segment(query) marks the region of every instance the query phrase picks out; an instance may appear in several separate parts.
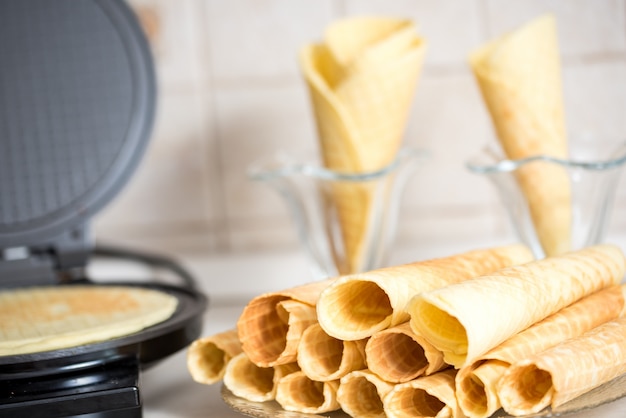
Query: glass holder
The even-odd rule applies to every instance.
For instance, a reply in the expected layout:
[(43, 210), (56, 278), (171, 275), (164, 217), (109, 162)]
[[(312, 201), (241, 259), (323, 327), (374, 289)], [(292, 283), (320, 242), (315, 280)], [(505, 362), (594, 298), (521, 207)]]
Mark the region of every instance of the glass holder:
[(292, 216), (299, 239), (312, 262), (313, 276), (319, 278), (368, 271), (386, 265), (395, 236), (400, 202), (407, 179), (427, 156), (425, 151), (405, 148), (400, 150), (395, 160), (381, 170), (356, 174), (346, 173), (326, 169), (318, 163), (301, 163), (285, 156), (275, 156), (257, 162), (250, 167), (248, 174), (251, 179), (267, 184), (282, 197)]
[[(471, 172), (486, 176), (494, 186), (516, 232), (518, 239), (530, 247), (537, 258), (545, 258), (549, 253), (538, 229), (544, 227), (548, 228), (552, 225), (539, 226), (538, 215), (545, 215), (551, 224), (562, 223), (567, 230), (568, 240), (567, 245), (562, 247), (560, 252), (580, 249), (590, 245), (599, 244), (604, 241), (611, 215), (618, 182), (626, 160), (626, 143), (606, 143), (588, 138), (584, 140), (578, 140), (571, 143), (569, 160), (540, 155), (518, 160), (505, 159), (492, 147), (487, 147), (478, 155), (466, 164)], [(521, 176), (525, 174), (524, 170), (534, 170), (534, 174), (543, 173), (533, 185), (538, 189), (550, 183), (554, 184), (561, 179), (560, 187), (552, 188), (551, 193), (546, 193), (541, 197), (542, 213), (533, 213), (530, 207), (529, 188), (524, 189)], [(568, 200), (564, 203), (563, 199), (558, 200), (557, 196), (565, 196)]]

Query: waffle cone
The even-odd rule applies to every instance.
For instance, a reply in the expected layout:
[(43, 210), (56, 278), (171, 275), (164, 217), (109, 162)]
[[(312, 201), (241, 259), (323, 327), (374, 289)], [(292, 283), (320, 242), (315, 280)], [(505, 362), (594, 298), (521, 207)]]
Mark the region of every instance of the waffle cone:
[(242, 345), (242, 349), (254, 363), (262, 367), (268, 367), (295, 362), (297, 354), (297, 346), (304, 330), (317, 322), (315, 305), (321, 291), (333, 281), (329, 280), (314, 282), (278, 292), (272, 292), (260, 295), (252, 299), (245, 307), (237, 323), (238, 335)]
[(337, 380), (352, 371), (361, 369), (365, 367), (365, 340), (351, 341), (347, 341), (339, 340), (326, 334), (318, 324), (313, 324), (303, 334), (298, 347), (297, 357), (297, 361), (301, 369), (310, 379), (320, 381), (326, 381)]
[(187, 352), (187, 367), (194, 381), (204, 384), (212, 384), (221, 380), (225, 374), (226, 366), (231, 359), (242, 352), (241, 344), (239, 340), (237, 330), (233, 329), (195, 340), (190, 346)]
[(323, 382), (315, 381), (306, 376), (302, 371), (299, 371), (288, 375), (279, 380), (276, 392), (276, 401), (287, 411), (315, 414), (338, 410), (340, 407), (337, 401), (337, 389), (339, 385), (339, 380)]
[(389, 59), (394, 59), (401, 55), (409, 42), (415, 38), (415, 28), (413, 23), (407, 20), (392, 18), (362, 16), (335, 22), (327, 27), (324, 38), (324, 43), (328, 47), (337, 66), (334, 78), (330, 80), (330, 85), (335, 85), (337, 81), (347, 76), (340, 70), (354, 67), (362, 67), (369, 68), (386, 63)]
[[(491, 117), (499, 140), (508, 158), (519, 159), (537, 155), (545, 155), (560, 158), (567, 158), (567, 150), (558, 46), (555, 20), (550, 16), (542, 16), (522, 27), (482, 47), (471, 54), (470, 63)], [(536, 162), (517, 170), (520, 187), (526, 198), (538, 238), (547, 256), (562, 254), (570, 249), (571, 201), (570, 182), (566, 171), (563, 167), (550, 163)]]
[(411, 326), (432, 344), (443, 352), (445, 361), (459, 368), (469, 365), (486, 353), (519, 332), (589, 294), (610, 286), (618, 284), (624, 275), (626, 267), (623, 253), (617, 246), (599, 245), (562, 255), (507, 268), (492, 274), (417, 295), (410, 301)]
[(626, 317), (620, 317), (599, 326), (576, 338), (570, 339), (549, 349), (516, 363), (509, 368), (498, 384), (498, 394), (504, 409), (514, 415), (528, 414), (540, 411), (550, 405), (554, 409), (566, 402), (625, 373), (626, 372)]
[(457, 399), (461, 408), (467, 416), (474, 418), (491, 416), (501, 406), (497, 393), (497, 383), (511, 364), (547, 349), (568, 339), (577, 337), (594, 328), (619, 316), (625, 305), (623, 291), (626, 290), (626, 285), (610, 287), (587, 296), (517, 334), (479, 358), (470, 365), (462, 368), (456, 376), (456, 387)]
[[(393, 161), (401, 144), (412, 100), (421, 69), (425, 48), (425, 42), (416, 35), (414, 26), (408, 21), (390, 19), (358, 18), (339, 21), (328, 28), (324, 43), (304, 46), (300, 54), (300, 63), (309, 91), (317, 128), (322, 158), (326, 167), (335, 171), (353, 174), (379, 170)], [(345, 265), (341, 265), (341, 274), (360, 271), (374, 193), (370, 184), (339, 182), (329, 192), (329, 200), (335, 209), (342, 234)]]
[(224, 384), (234, 395), (250, 401), (259, 402), (263, 402), (275, 399), (278, 381), (285, 376), (299, 370), (296, 363), (287, 364), (273, 367), (259, 367), (251, 361), (245, 353), (240, 353), (231, 359), (227, 365), (224, 377)]
[(387, 382), (398, 383), (407, 382), (423, 375), (428, 375), (447, 367), (443, 360), (443, 354), (428, 342), (420, 335), (413, 332), (408, 321), (397, 326), (377, 332), (369, 338), (365, 347), (366, 358), (368, 369), (375, 373)]
[(405, 383), (397, 384), (384, 399), (384, 408), (388, 418), (427, 417), (464, 417), (456, 401), (454, 387), (454, 381), (456, 370), (448, 369), (429, 376), (421, 377)]
[(381, 330), (409, 321), (409, 315), (405, 308), (407, 303), (413, 295), (481, 275), (493, 272), (507, 266), (524, 263), (533, 259), (529, 249), (520, 245), (514, 245), (481, 250), (476, 250), (453, 256), (380, 269), (364, 273), (345, 276), (336, 280), (321, 293), (317, 305), (317, 316), (319, 323), (327, 334), (341, 340), (357, 340), (366, 338)]
[(383, 400), (393, 387), (392, 383), (387, 382), (374, 373), (366, 369), (354, 371), (341, 378), (339, 387), (337, 393), (337, 398), (342, 410), (353, 417), (370, 418), (385, 418), (386, 416), (383, 405)]

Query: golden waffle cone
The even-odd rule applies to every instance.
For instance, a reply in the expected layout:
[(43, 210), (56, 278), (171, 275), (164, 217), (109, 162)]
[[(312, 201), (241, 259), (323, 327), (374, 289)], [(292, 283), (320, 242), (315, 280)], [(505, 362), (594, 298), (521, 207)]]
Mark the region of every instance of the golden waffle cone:
[(263, 402), (275, 399), (278, 381), (285, 376), (298, 371), (299, 369), (296, 363), (291, 363), (273, 367), (259, 367), (251, 361), (245, 353), (241, 353), (236, 356), (227, 364), (224, 379), (224, 384), (234, 395), (247, 400), (257, 402)]
[(297, 346), (302, 335), (307, 327), (317, 322), (315, 304), (322, 290), (333, 282), (330, 280), (314, 282), (278, 292), (272, 292), (260, 295), (252, 299), (245, 307), (237, 323), (238, 334), (242, 345), (242, 350), (247, 354), (251, 361), (260, 366), (267, 367), (295, 362), (297, 353)]
[[(364, 171), (361, 167), (356, 142), (346, 139), (351, 137), (356, 130), (354, 123), (340, 104), (320, 74), (322, 67), (331, 61), (328, 49), (322, 45), (311, 45), (304, 48), (301, 54), (301, 61), (309, 88), (312, 103), (325, 166), (333, 170), (340, 170), (350, 173), (356, 173)], [(338, 272), (343, 275), (354, 271), (360, 262), (361, 247), (366, 233), (365, 226), (370, 215), (371, 198), (372, 192), (371, 185), (353, 182), (338, 182), (333, 184), (330, 190), (325, 190), (328, 202), (326, 210), (334, 212), (341, 229), (344, 258), (336, 261)]]
[(339, 385), (339, 380), (323, 382), (315, 381), (306, 376), (302, 371), (299, 371), (288, 375), (279, 380), (276, 391), (276, 401), (280, 404), (282, 408), (289, 411), (315, 414), (338, 410), (340, 407), (337, 401), (337, 389)]
[(206, 337), (200, 338), (194, 341), (190, 346), (187, 352), (187, 367), (194, 381), (205, 384), (212, 384), (221, 380), (225, 374), (226, 366), (231, 359), (242, 352), (241, 344), (239, 340), (237, 330), (233, 329)]
[[(381, 169), (393, 161), (399, 148), (405, 128), (412, 99), (421, 69), (425, 47), (424, 41), (415, 34), (414, 27), (408, 21), (370, 18), (366, 19), (349, 19), (335, 23), (328, 28), (325, 44), (309, 45), (303, 47), (300, 56), (300, 64), (309, 89), (315, 117), (323, 160), (326, 167), (332, 170), (355, 174)], [(372, 209), (374, 191), (366, 184), (344, 182), (339, 184), (330, 191), (329, 199), (334, 205), (342, 232), (345, 266), (339, 264), (341, 274), (359, 271), (370, 213)]]
[(443, 360), (443, 354), (428, 342), (420, 335), (416, 334), (411, 328), (408, 321), (397, 326), (375, 333), (367, 342), (365, 350), (368, 369), (375, 373), (388, 382), (399, 383), (410, 381), (422, 375), (428, 375), (447, 367)]
[[(400, 51), (396, 48), (391, 49), (386, 45), (384, 45), (385, 52), (376, 47), (382, 44), (387, 44), (399, 35), (404, 36), (408, 29), (408, 37), (415, 38), (415, 28), (413, 23), (407, 20), (392, 18), (363, 16), (346, 19), (336, 22), (328, 26), (324, 35), (324, 43), (330, 50), (338, 66), (345, 68), (366, 56), (371, 55), (373, 49), (378, 54), (377, 58), (367, 62), (367, 66), (383, 64), (387, 58), (395, 58)], [(386, 56), (379, 56), (382, 52)], [(334, 81), (331, 85), (337, 84)]]
[[(300, 54), (300, 64), (310, 92), (325, 166), (333, 170), (355, 173), (381, 169), (394, 159), (401, 142), (409, 110), (421, 69), (425, 48), (425, 41), (417, 35), (411, 21), (375, 18), (346, 20), (331, 25), (328, 30), (325, 44), (314, 44), (303, 47)], [(359, 40), (342, 44), (350, 35)], [(353, 26), (366, 26), (366, 30), (356, 31)], [(364, 25), (354, 23), (363, 21), (369, 22)], [(385, 30), (379, 30), (380, 25), (385, 26)]]
[[(355, 73), (336, 87), (335, 92), (337, 98), (347, 107), (352, 120), (359, 130), (354, 136), (360, 171), (372, 171), (381, 169), (393, 161), (400, 146), (405, 129), (408, 115), (425, 51), (419, 40), (416, 45), (398, 60), (388, 63), (379, 69)], [(346, 170), (337, 166), (336, 170)]]
[(448, 369), (429, 376), (421, 377), (405, 383), (397, 384), (384, 399), (384, 408), (388, 418), (428, 417), (465, 417), (456, 402), (454, 387), (454, 381), (456, 370)]
[(357, 340), (366, 338), (379, 331), (409, 320), (409, 315), (405, 309), (407, 303), (413, 295), (498, 270), (504, 267), (523, 263), (531, 260), (532, 256), (529, 249), (521, 245), (513, 245), (482, 250), (476, 250), (453, 256), (380, 269), (360, 274), (345, 276), (338, 279), (325, 289), (321, 294), (317, 304), (317, 315), (319, 323), (326, 333), (340, 340)]
[(417, 295), (411, 301), (408, 308), (411, 315), (411, 326), (431, 343), (443, 352), (445, 361), (459, 368), (469, 365), (485, 353), (517, 333), (587, 295), (609, 286), (618, 284), (624, 275), (625, 267), (624, 255), (618, 247), (609, 245), (599, 245), (562, 255), (507, 268), (492, 274)]
[[(498, 138), (508, 158), (520, 159), (536, 155), (545, 155), (566, 159), (567, 152), (559, 56), (555, 20), (550, 16), (542, 16), (522, 27), (484, 46), (470, 55), (470, 63), (493, 121)], [(569, 178), (564, 168), (553, 163), (535, 162), (519, 169), (517, 173), (521, 189), (527, 199), (530, 212), (539, 239), (547, 256), (562, 254), (570, 249), (571, 202)]]
[(339, 169), (349, 172), (358, 172), (364, 170), (360, 167), (357, 148), (358, 144), (349, 139), (357, 129), (348, 114), (346, 109), (340, 104), (325, 79), (325, 72), (330, 72), (327, 68), (333, 60), (327, 47), (323, 45), (308, 45), (303, 48), (300, 54), (300, 63), (307, 83), (315, 117), (324, 163), (329, 169)]
[(625, 373), (626, 373), (626, 317), (620, 317), (594, 328), (580, 337), (567, 340), (562, 343), (512, 365), (503, 376), (498, 385), (498, 394), (503, 407), (508, 413), (516, 415), (528, 414), (540, 411), (549, 405), (555, 408), (572, 399)]
[(592, 294), (568, 306), (510, 338), (469, 365), (460, 369), (456, 377), (456, 392), (459, 405), (467, 416), (474, 418), (491, 416), (501, 406), (497, 394), (497, 383), (510, 365), (522, 359), (551, 347), (568, 339), (576, 337), (594, 328), (619, 316), (624, 306), (624, 292), (626, 285), (610, 287)]
[(301, 369), (310, 379), (318, 381), (326, 381), (337, 380), (352, 371), (361, 369), (365, 367), (365, 340), (351, 341), (342, 341), (328, 335), (323, 330), (317, 323), (309, 327), (303, 334), (298, 347), (297, 357), (297, 361)]
[(337, 391), (337, 397), (339, 404), (344, 412), (353, 417), (368, 418), (386, 418), (383, 406), (383, 399), (395, 385), (386, 381), (367, 369), (352, 372), (341, 378), (339, 387)]

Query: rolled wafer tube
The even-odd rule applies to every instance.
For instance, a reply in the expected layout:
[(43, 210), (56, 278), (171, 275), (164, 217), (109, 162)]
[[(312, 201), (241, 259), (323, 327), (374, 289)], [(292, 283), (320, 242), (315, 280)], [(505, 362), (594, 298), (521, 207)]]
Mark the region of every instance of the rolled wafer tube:
[(224, 377), (224, 384), (234, 395), (250, 401), (259, 402), (263, 402), (275, 399), (277, 389), (278, 381), (286, 375), (299, 371), (299, 368), (296, 363), (285, 364), (272, 367), (259, 367), (251, 361), (245, 353), (241, 353), (233, 358), (227, 365)]
[(457, 401), (466, 415), (473, 418), (490, 416), (501, 407), (497, 394), (497, 383), (511, 364), (556, 345), (568, 339), (576, 337), (602, 324), (618, 317), (625, 305), (623, 293), (626, 289), (626, 285), (609, 287), (585, 297), (515, 335), (476, 360), (471, 364), (460, 369), (456, 377), (456, 389)]
[(459, 418), (464, 416), (456, 401), (454, 387), (454, 379), (457, 371), (453, 369), (447, 369), (431, 375), (418, 378), (408, 382), (397, 384), (387, 395), (384, 399), (384, 408), (388, 418), (433, 417), (444, 417)]
[(409, 320), (409, 315), (405, 308), (411, 297), (419, 293), (492, 272), (507, 266), (524, 263), (532, 259), (532, 254), (527, 247), (520, 245), (514, 245), (488, 249), (471, 251), (453, 256), (380, 269), (360, 274), (350, 275), (339, 278), (322, 292), (317, 304), (317, 314), (320, 325), (330, 335), (341, 340), (355, 340), (367, 338), (376, 332)]
[(377, 332), (370, 337), (365, 347), (367, 365), (370, 370), (388, 382), (399, 383), (410, 381), (422, 375), (428, 375), (449, 366), (443, 361), (443, 354), (421, 336), (413, 331), (408, 321), (397, 326)]
[(313, 282), (278, 292), (272, 292), (260, 295), (252, 299), (245, 307), (237, 323), (238, 334), (242, 345), (242, 349), (255, 364), (265, 367), (295, 362), (297, 355), (297, 346), (302, 335), (307, 327), (317, 322), (315, 305), (321, 291), (331, 283), (333, 279)]
[(365, 348), (366, 340), (348, 341), (339, 340), (326, 334), (318, 324), (314, 324), (305, 330), (300, 341), (297, 352), (297, 361), (301, 369), (310, 379), (320, 381), (326, 381), (337, 380), (352, 371), (365, 368)]
[(597, 245), (566, 254), (503, 269), (495, 273), (416, 295), (409, 304), (410, 323), (413, 328), (444, 353), (444, 360), (458, 368), (471, 364), (481, 356), (517, 333), (587, 295), (620, 282), (624, 276), (625, 266), (624, 255), (618, 247), (611, 245)]
[(233, 329), (195, 340), (190, 346), (187, 353), (187, 367), (194, 381), (205, 384), (212, 384), (221, 380), (225, 374), (226, 366), (231, 359), (242, 352), (241, 344), (238, 337), (238, 333), (236, 329)]
[(626, 317), (620, 317), (599, 326), (576, 338), (571, 339), (516, 363), (508, 369), (498, 384), (498, 395), (505, 410), (512, 415), (524, 415), (540, 411), (549, 405), (554, 409), (568, 401), (625, 373), (626, 373)]
[[(567, 147), (558, 42), (555, 19), (550, 14), (535, 19), (527, 24), (483, 46), (471, 54), (470, 63), (495, 127), (497, 137), (508, 158), (521, 159), (532, 156), (543, 155), (567, 159)], [(569, 251), (571, 243), (571, 199), (570, 182), (565, 168), (556, 164), (537, 161), (523, 166), (516, 172), (520, 187), (527, 200), (531, 217), (539, 240), (547, 256), (556, 255)]]
[(339, 387), (337, 391), (337, 398), (342, 410), (352, 417), (369, 418), (385, 418), (386, 416), (383, 405), (383, 399), (395, 385), (382, 379), (379, 376), (367, 369), (362, 370), (354, 371), (341, 378)]
[(339, 385), (339, 380), (322, 382), (315, 381), (306, 376), (301, 370), (281, 378), (278, 383), (276, 390), (276, 400), (285, 410), (289, 411), (315, 414), (338, 410), (340, 407), (337, 401), (337, 389)]
[[(382, 169), (394, 160), (401, 143), (412, 100), (423, 62), (425, 43), (417, 34), (412, 22), (401, 19), (379, 18), (351, 18), (335, 22), (327, 28), (324, 42), (304, 46), (300, 53), (300, 63), (310, 93), (324, 165), (332, 170), (349, 173), (362, 173)], [(337, 183), (329, 193), (329, 203), (334, 204), (342, 233), (345, 262), (338, 265), (341, 275), (360, 271), (368, 230), (367, 226), (374, 202), (372, 185), (357, 183)]]

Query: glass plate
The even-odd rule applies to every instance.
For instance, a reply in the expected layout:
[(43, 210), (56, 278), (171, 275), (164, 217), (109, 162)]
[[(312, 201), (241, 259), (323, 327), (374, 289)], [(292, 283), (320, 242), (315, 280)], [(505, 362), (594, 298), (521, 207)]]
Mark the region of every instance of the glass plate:
[[(549, 408), (539, 413), (525, 416), (527, 417), (538, 418), (561, 417), (605, 404), (626, 396), (626, 374), (623, 375), (572, 400), (553, 410)], [(227, 405), (236, 411), (248, 416), (259, 418), (350, 418), (347, 414), (342, 411), (329, 412), (322, 415), (293, 412), (283, 410), (277, 402), (271, 401), (262, 403), (245, 400), (234, 395), (229, 389), (222, 385), (221, 392), (222, 398)], [(506, 414), (503, 410), (499, 410), (491, 417), (496, 418), (513, 418)]]

